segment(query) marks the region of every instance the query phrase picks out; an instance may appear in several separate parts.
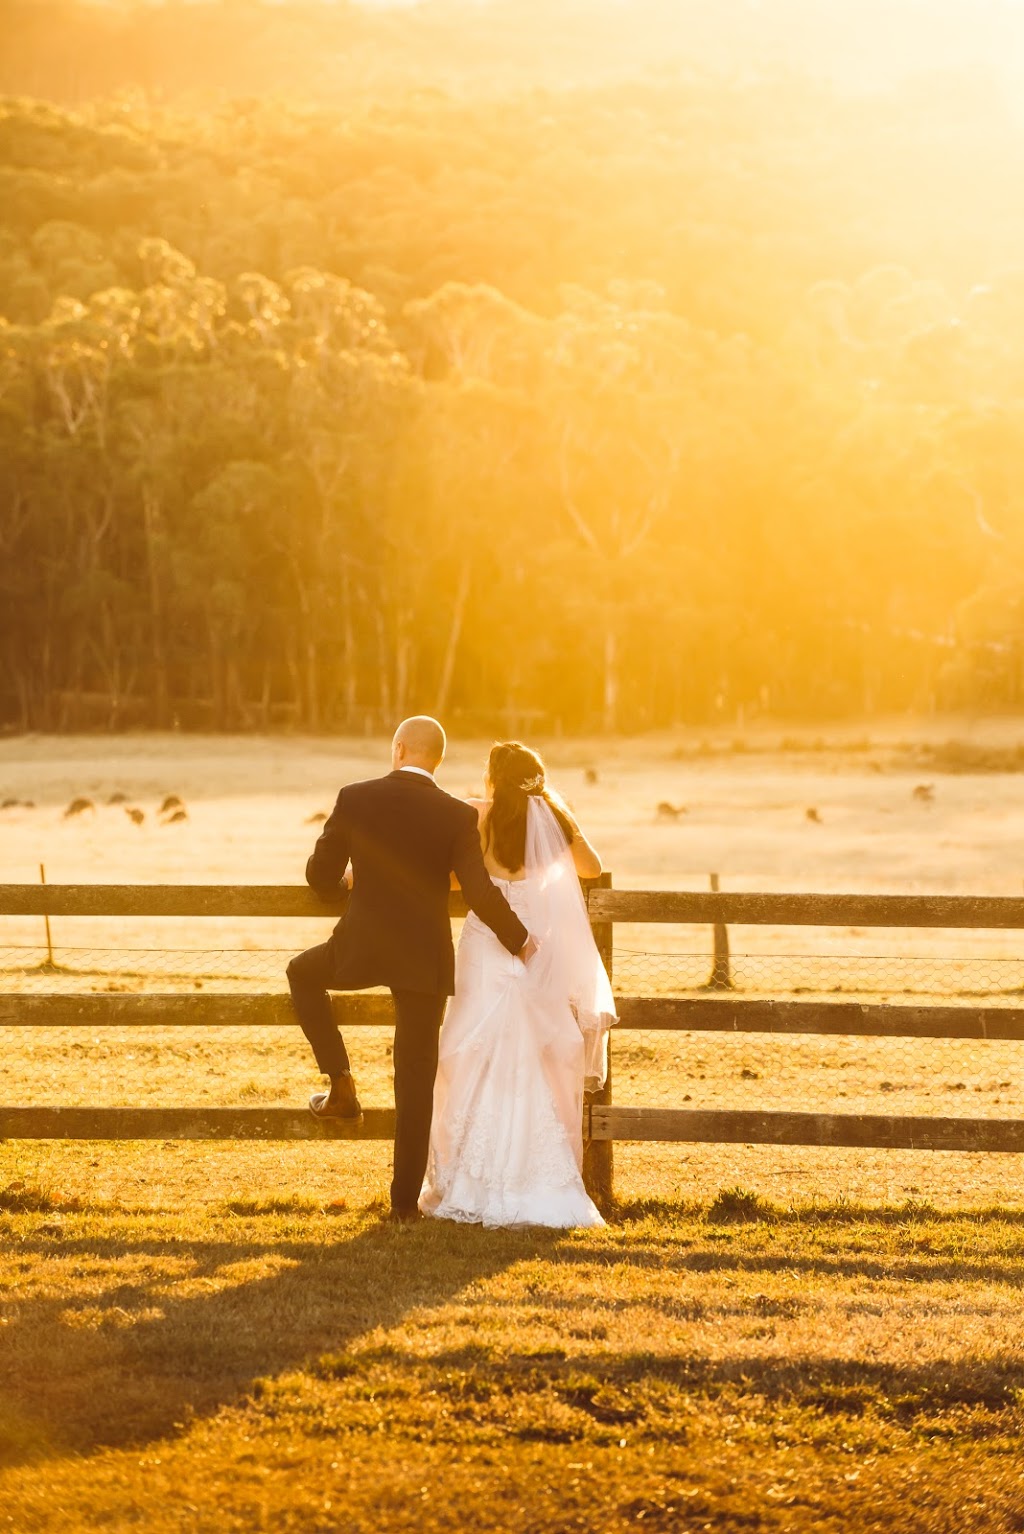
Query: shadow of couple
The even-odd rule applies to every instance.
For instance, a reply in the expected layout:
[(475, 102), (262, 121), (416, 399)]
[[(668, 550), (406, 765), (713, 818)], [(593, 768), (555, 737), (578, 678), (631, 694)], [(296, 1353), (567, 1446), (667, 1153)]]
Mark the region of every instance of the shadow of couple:
[(173, 1234), (133, 1236), (121, 1229), (108, 1235), (28, 1236), (18, 1247), (23, 1275), (35, 1260), (44, 1265), (38, 1296), (9, 1304), (0, 1359), (0, 1466), (153, 1442), (250, 1395), (257, 1381), (296, 1369), (349, 1346), (376, 1329), (393, 1327), (418, 1309), (442, 1306), (474, 1284), (518, 1263), (551, 1253), (563, 1233), (531, 1229), (493, 1231), (425, 1221), (407, 1228), (361, 1219), (357, 1227), (318, 1239), (262, 1239), (251, 1231), (211, 1240), (174, 1239)]

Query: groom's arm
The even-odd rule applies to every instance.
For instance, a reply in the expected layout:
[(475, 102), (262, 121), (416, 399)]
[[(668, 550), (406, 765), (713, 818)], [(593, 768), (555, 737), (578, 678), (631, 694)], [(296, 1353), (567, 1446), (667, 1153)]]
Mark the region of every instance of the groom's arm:
[(452, 867), (469, 907), (495, 934), (510, 953), (519, 955), (530, 935), (504, 897), (492, 882), (486, 870), (480, 845), (476, 812), (467, 804), (464, 816), (460, 813), (460, 824), (452, 854)]
[(335, 807), (325, 824), (306, 866), (306, 879), (317, 895), (326, 900), (336, 899), (341, 893), (343, 876), (349, 861), (351, 837), (346, 822), (342, 803), (344, 790), (339, 793)]

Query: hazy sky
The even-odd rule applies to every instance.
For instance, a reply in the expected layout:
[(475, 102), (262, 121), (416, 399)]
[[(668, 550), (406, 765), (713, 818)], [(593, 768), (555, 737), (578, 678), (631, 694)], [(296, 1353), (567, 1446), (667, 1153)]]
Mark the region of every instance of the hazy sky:
[[(822, 69), (840, 79), (847, 77), (865, 84), (920, 71), (981, 65), (1018, 90), (1024, 110), (1024, 0), (730, 0), (720, 5), (717, 0), (560, 0), (552, 6), (552, 22), (564, 29), (567, 13), (578, 12), (585, 28), (586, 13), (634, 13), (639, 36), (645, 32), (665, 46), (665, 57), (676, 57), (714, 37), (723, 64), (730, 58), (742, 69), (751, 48), (763, 59), (766, 50), (781, 62)], [(466, 5), (485, 10), (492, 0), (356, 0), (362, 5), (378, 8)], [(532, 0), (523, 7), (532, 29), (545, 8)], [(750, 19), (744, 30), (743, 13)]]

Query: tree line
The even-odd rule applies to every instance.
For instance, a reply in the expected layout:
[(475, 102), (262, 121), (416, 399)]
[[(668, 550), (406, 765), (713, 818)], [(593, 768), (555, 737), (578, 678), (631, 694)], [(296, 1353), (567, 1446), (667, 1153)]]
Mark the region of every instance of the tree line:
[(1020, 131), (994, 95), (935, 87), (864, 101), (797, 80), (732, 83), (709, 77), (461, 97), (422, 91), (323, 107), (272, 99), (183, 105), (115, 95), (72, 107), (18, 97), (0, 107), (0, 723), (25, 730), (89, 726), (379, 728), (411, 709), (437, 710), (483, 727), (639, 729), (770, 715), (821, 717), (904, 708), (1018, 707), (1024, 700), (1024, 531), (1017, 486), (1024, 439), (1024, 285)]

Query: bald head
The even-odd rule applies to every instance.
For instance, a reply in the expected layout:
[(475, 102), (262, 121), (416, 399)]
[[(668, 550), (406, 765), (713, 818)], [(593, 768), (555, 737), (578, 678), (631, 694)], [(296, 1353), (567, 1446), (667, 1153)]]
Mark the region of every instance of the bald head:
[(446, 737), (442, 726), (430, 716), (415, 716), (402, 721), (395, 733), (392, 744), (392, 765), (395, 770), (405, 766), (417, 767), (433, 773), (443, 760), (446, 748)]

